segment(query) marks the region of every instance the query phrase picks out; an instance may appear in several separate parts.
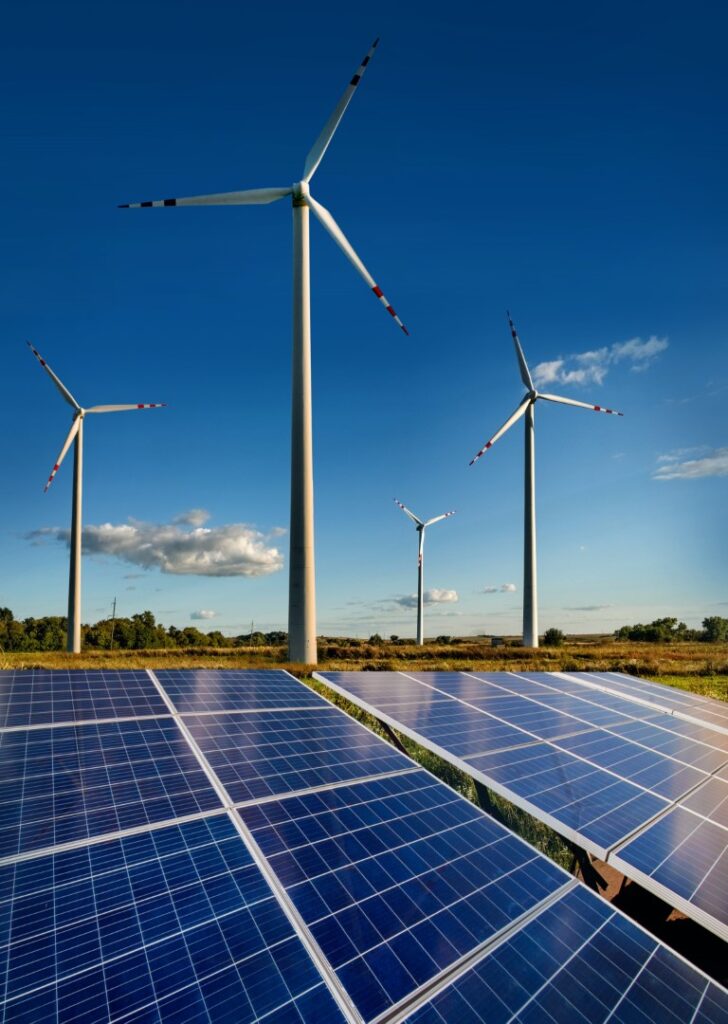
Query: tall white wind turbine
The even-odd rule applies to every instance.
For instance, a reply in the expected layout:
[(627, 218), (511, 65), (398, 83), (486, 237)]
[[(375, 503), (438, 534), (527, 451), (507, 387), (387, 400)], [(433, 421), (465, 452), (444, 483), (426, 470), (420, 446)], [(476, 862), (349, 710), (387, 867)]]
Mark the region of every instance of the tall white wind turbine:
[(47, 492), (72, 443), (74, 444), (74, 470), (70, 548), (67, 636), (67, 652), (79, 653), (81, 648), (81, 584), (82, 496), (83, 430), (85, 415), (92, 413), (105, 413), (165, 407), (165, 403), (116, 405), (102, 405), (86, 408), (80, 405), (29, 341), (31, 351), (51, 378), (63, 398), (74, 409), (71, 427), (45, 486)]
[(301, 180), (288, 186), (125, 204), (121, 208), (267, 204), (291, 196), (293, 211), (293, 331), (291, 485), (289, 592), (289, 660), (313, 665), (317, 662), (316, 634), (311, 387), (309, 233), (310, 209), (406, 335), (407, 330), (328, 210), (311, 196), (309, 184), (319, 165), (346, 110), (378, 43), (377, 38), (357, 70), (307, 156)]
[(425, 532), (428, 527), (455, 514), (454, 510), (430, 519), (424, 522), (412, 512), (397, 499), (393, 499), (398, 506), (415, 524), (418, 535), (418, 589), (417, 620), (417, 637), (416, 642), (419, 646), (424, 644), (423, 613), (424, 598), (423, 581), (423, 565)]
[(519, 366), (521, 378), (528, 391), (514, 412), (497, 432), (486, 443), (471, 461), (471, 466), (512, 426), (525, 414), (524, 535), (523, 635), (523, 647), (535, 648), (539, 646), (538, 617), (535, 488), (535, 428), (534, 409), (536, 401), (541, 399), (553, 402), (619, 416), (624, 414), (612, 409), (577, 401), (569, 398), (538, 392), (535, 387), (512, 319), (508, 312), (508, 320)]

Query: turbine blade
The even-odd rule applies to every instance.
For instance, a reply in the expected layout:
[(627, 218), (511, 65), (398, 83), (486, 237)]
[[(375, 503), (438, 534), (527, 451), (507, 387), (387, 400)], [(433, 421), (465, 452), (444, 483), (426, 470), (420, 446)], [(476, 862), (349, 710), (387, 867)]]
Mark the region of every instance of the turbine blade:
[(379, 42), (378, 37), (372, 45), (330, 116), (307, 156), (304, 169), (304, 181), (309, 182), (313, 176), (321, 161), (349, 104), (354, 93), (370, 61)]
[(470, 462), (471, 466), (519, 419), (523, 416), (528, 406), (532, 400), (531, 396), (527, 394), (514, 412), (503, 425), (490, 439), (473, 458)]
[(166, 403), (154, 403), (152, 404), (134, 404), (112, 405), (100, 405), (84, 410), (88, 413), (103, 413), (136, 410), (156, 408), (166, 407)]
[(419, 526), (424, 526), (425, 524), (413, 513), (396, 498), (392, 500), (394, 500), (401, 510), (405, 512), (408, 517)]
[(52, 370), (32, 344), (28, 340), (27, 344), (36, 358), (51, 378), (59, 391), (63, 397), (76, 411), (80, 411), (81, 407), (58, 377)]
[(452, 516), (452, 515), (456, 514), (456, 510), (452, 510), (436, 517), (432, 518), (425, 522), (425, 528), (433, 524)]
[(67, 453), (78, 432), (81, 421), (81, 416), (75, 416), (63, 446), (45, 486), (44, 491), (47, 492)]
[(546, 400), (562, 404), (570, 405), (608, 414), (623, 416), (624, 414), (615, 410), (597, 405), (590, 404), (559, 396), (539, 393), (537, 398), (542, 398)]
[(135, 203), (120, 204), (118, 208), (134, 208), (188, 206), (234, 205), (255, 205), (268, 204), (281, 199), (292, 193), (291, 186), (282, 188), (267, 188), (187, 197), (175, 198)]
[(534, 391), (534, 386), (526, 360), (513, 322), (509, 311), (507, 314), (512, 337), (516, 351), (521, 377), (524, 384), (529, 391)]
[(387, 310), (404, 333), (409, 336), (409, 332), (400, 319), (352, 247), (329, 211), (309, 195), (306, 200), (311, 209), (324, 227), (329, 233), (367, 284)]

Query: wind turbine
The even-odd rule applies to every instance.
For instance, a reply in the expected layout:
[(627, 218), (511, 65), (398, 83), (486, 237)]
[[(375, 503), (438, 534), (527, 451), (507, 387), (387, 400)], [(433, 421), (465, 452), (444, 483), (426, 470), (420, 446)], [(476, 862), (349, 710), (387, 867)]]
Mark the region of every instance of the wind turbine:
[(79, 653), (81, 648), (81, 569), (83, 428), (85, 415), (92, 413), (104, 413), (164, 407), (167, 403), (115, 405), (103, 405), (85, 408), (80, 405), (29, 341), (29, 347), (40, 364), (51, 378), (61, 395), (74, 411), (71, 427), (44, 489), (47, 492), (70, 447), (74, 442), (74, 469), (70, 550), (67, 637), (67, 652)]
[(315, 591), (312, 436), (311, 417), (310, 290), (309, 252), (309, 209), (315, 215), (404, 333), (409, 333), (328, 210), (311, 197), (309, 184), (325, 153), (378, 44), (376, 39), (344, 92), (306, 158), (302, 180), (287, 186), (124, 204), (120, 208), (269, 204), (291, 195), (293, 211), (293, 331), (291, 485), (289, 581), (289, 660), (310, 664), (317, 662)]
[(424, 644), (423, 620), (423, 605), (424, 601), (423, 580), (423, 560), (425, 533), (426, 528), (455, 514), (454, 510), (430, 519), (424, 522), (412, 512), (403, 504), (397, 498), (393, 499), (398, 506), (415, 524), (418, 535), (418, 594), (417, 617), (417, 637), (416, 642), (419, 646)]
[(539, 644), (538, 621), (535, 490), (535, 433), (534, 410), (536, 401), (540, 399), (619, 416), (624, 414), (599, 405), (594, 405), (559, 396), (538, 392), (535, 387), (511, 316), (507, 313), (509, 324), (519, 366), (521, 378), (528, 391), (514, 412), (497, 432), (486, 443), (471, 461), (471, 466), (512, 426), (525, 414), (525, 456), (524, 545), (523, 642), (524, 647), (537, 648)]

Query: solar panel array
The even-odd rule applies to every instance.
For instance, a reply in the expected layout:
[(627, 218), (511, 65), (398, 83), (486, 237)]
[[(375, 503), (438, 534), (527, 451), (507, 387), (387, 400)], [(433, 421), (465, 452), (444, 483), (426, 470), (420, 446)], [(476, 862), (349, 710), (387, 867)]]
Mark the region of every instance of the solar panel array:
[(489, 1003), (475, 997), (495, 983), (503, 1020), (531, 1020), (542, 1005), (565, 1014), (575, 996), (567, 982), (579, 958), (599, 965), (600, 989), (570, 1020), (667, 1020), (662, 1006), (686, 1011), (683, 1019), (727, 1021), (728, 994), (433, 776), (284, 672), (169, 671), (156, 673), (0, 673), (5, 726), (0, 729), (0, 999), (4, 1021), (263, 1022), (267, 1024), (467, 1020), (449, 1007), (467, 1005), (471, 1020), (494, 1020)]
[(316, 673), (320, 679), (384, 721), (408, 735), (580, 845), (610, 863), (723, 938), (728, 940), (728, 736), (715, 728), (631, 699), (626, 688), (615, 690), (585, 684), (581, 677), (562, 673)]

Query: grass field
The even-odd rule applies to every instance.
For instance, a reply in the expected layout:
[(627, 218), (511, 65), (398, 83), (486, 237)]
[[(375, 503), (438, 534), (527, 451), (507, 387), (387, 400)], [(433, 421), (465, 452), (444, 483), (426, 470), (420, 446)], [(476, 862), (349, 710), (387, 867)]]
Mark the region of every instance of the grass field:
[[(489, 642), (462, 640), (447, 644), (428, 643), (423, 647), (401, 642), (374, 645), (363, 641), (343, 641), (334, 638), (320, 640), (318, 667), (323, 670), (411, 670), (550, 671), (620, 671), (655, 680), (728, 701), (728, 644), (685, 643), (657, 644), (594, 639), (569, 642), (558, 648), (541, 648), (533, 652), (517, 646), (490, 647)], [(55, 668), (286, 668), (299, 677), (309, 676), (313, 666), (288, 663), (284, 646), (271, 647), (201, 648), (178, 648), (124, 651), (91, 650), (78, 655), (69, 655), (64, 652), (14, 652), (0, 655), (0, 669)]]

